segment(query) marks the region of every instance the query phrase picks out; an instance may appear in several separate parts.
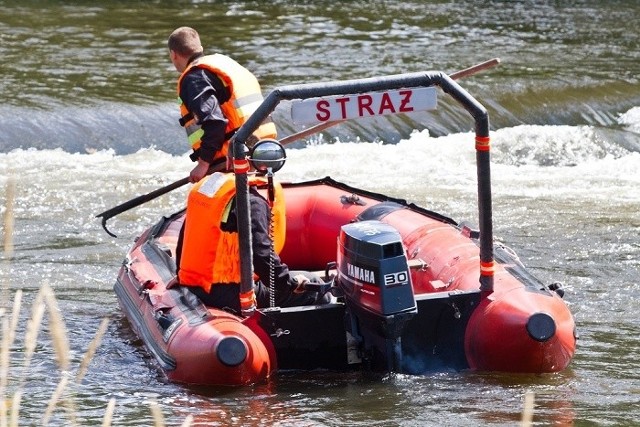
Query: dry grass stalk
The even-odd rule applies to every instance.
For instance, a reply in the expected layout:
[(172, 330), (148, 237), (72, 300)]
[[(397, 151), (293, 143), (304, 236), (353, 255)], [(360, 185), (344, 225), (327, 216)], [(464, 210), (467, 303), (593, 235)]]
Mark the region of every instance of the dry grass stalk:
[(76, 417), (76, 410), (73, 399), (67, 398), (63, 398), (69, 381), (69, 377), (68, 373), (63, 373), (60, 381), (49, 401), (44, 415), (42, 419), (42, 425), (47, 426), (51, 417), (57, 406), (58, 402), (62, 402), (67, 414), (67, 425), (73, 426), (77, 426)]
[(44, 298), (41, 289), (37, 295), (32, 307), (32, 314), (30, 319), (28, 320), (25, 335), (25, 351), (23, 368), (22, 381), (28, 377), (28, 369), (37, 344), (37, 338), (42, 322), (45, 310)]
[(17, 421), (21, 396), (21, 389), (24, 383), (25, 379), (29, 377), (28, 373), (28, 369), (37, 344), (37, 338), (44, 314), (45, 306), (41, 292), (38, 293), (32, 307), (32, 313), (31, 317), (27, 322), (25, 334), (25, 350), (21, 380), (18, 392), (15, 393), (14, 398), (14, 403), (12, 409), (13, 419), (14, 417)]
[(189, 427), (192, 425), (193, 421), (193, 417), (192, 415), (188, 415), (185, 419), (184, 421), (181, 425), (181, 427)]
[(20, 309), (21, 305), (22, 291), (18, 290), (15, 297), (11, 320), (9, 321), (3, 315), (2, 332), (3, 330), (2, 346), (0, 350), (0, 396), (4, 396), (4, 390), (6, 389), (9, 369), (9, 351), (13, 344), (15, 337), (15, 333), (17, 326)]
[(109, 321), (106, 317), (102, 321), (94, 338), (90, 344), (84, 356), (78, 369), (78, 372), (75, 380), (77, 384), (80, 383), (84, 377), (88, 369), (88, 367), (96, 351), (100, 344), (103, 337), (106, 332), (108, 325)]
[(45, 301), (49, 310), (50, 329), (57, 362), (60, 370), (64, 372), (68, 371), (70, 363), (70, 352), (68, 340), (66, 332), (66, 328), (58, 307), (57, 301), (54, 295), (53, 291), (49, 285), (45, 283), (41, 289), (43, 293)]
[(20, 289), (16, 291), (14, 298), (14, 302), (11, 320), (10, 329), (9, 345), (12, 346), (15, 338), (15, 333), (19, 320), (19, 316), (21, 308), (22, 300), (22, 291)]
[(72, 397), (68, 397), (63, 400), (63, 403), (66, 410), (69, 424), (67, 425), (76, 426), (77, 426), (77, 411), (75, 403), (75, 401)]
[(18, 322), (21, 305), (22, 295), (22, 291), (18, 290), (15, 295), (12, 314), (10, 322), (2, 315), (2, 344), (0, 348), (0, 399), (3, 403), (0, 409), (0, 426), (6, 426), (7, 412), (6, 403), (6, 393), (9, 370), (10, 362), (10, 350), (13, 344), (15, 338), (15, 334)]
[[(14, 250), (13, 241), (14, 219), (15, 180), (12, 176), (8, 178), (6, 190), (6, 209), (4, 215), (4, 228), (3, 243), (4, 257), (8, 271), (9, 262), (13, 257)], [(0, 285), (0, 303), (4, 305), (4, 302), (9, 300), (8, 293), (9, 283), (3, 281)], [(4, 307), (0, 307), (0, 316), (5, 311)]]
[[(59, 368), (63, 374), (59, 386), (64, 382), (59, 394), (55, 393), (51, 400), (50, 405), (47, 410), (52, 412), (55, 407), (56, 402), (61, 398), (68, 381), (67, 375), (70, 367), (70, 351), (66, 328), (56, 299), (52, 289), (46, 282), (41, 288), (44, 300), (49, 311), (49, 327), (56, 358)], [(74, 401), (69, 397), (64, 400), (64, 406), (67, 412), (69, 422), (72, 426), (76, 424), (75, 419), (76, 413)]]
[(63, 374), (59, 383), (51, 397), (48, 404), (45, 412), (42, 419), (42, 425), (46, 425), (48, 424), (52, 414), (66, 387), (68, 382), (68, 377)]
[(112, 422), (112, 419), (115, 407), (115, 398), (111, 398), (107, 406), (103, 420), (102, 427), (110, 427)]
[[(50, 328), (58, 364), (62, 372), (61, 379), (51, 397), (41, 420), (41, 425), (48, 425), (59, 402), (63, 401), (67, 412), (67, 421), (69, 425), (76, 425), (76, 414), (74, 402), (69, 397), (63, 400), (69, 381), (70, 354), (66, 330), (54, 293), (48, 284), (44, 284), (37, 294), (32, 307), (31, 316), (27, 323), (25, 334), (25, 348), (23, 368), (20, 385), (10, 401), (4, 397), (8, 379), (9, 361), (9, 351), (14, 341), (22, 302), (22, 291), (18, 290), (15, 295), (12, 316), (9, 321), (4, 315), (0, 315), (2, 335), (0, 354), (0, 427), (19, 427), (19, 411), (24, 381), (30, 377), (28, 371), (35, 349), (45, 310), (48, 308), (50, 313)], [(82, 380), (94, 355), (107, 329), (109, 320), (105, 318), (101, 323), (80, 364), (76, 378), (76, 384)], [(159, 406), (155, 401), (151, 401), (150, 405), (155, 427), (164, 427), (165, 423), (163, 415)], [(115, 406), (115, 399), (111, 398), (104, 414), (103, 426), (111, 426), (112, 419)], [(190, 427), (193, 421), (193, 417), (188, 415), (181, 426)], [(9, 404), (11, 409), (9, 419), (7, 416), (9, 409)]]
[(8, 178), (6, 190), (6, 208), (4, 216), (4, 227), (5, 231), (3, 239), (3, 245), (5, 257), (7, 259), (11, 259), (13, 255), (13, 244), (14, 214), (15, 186), (16, 188), (15, 180), (12, 176)]
[[(68, 383), (68, 377), (66, 374), (69, 368), (70, 362), (70, 353), (65, 326), (59, 311), (58, 305), (53, 292), (49, 285), (45, 283), (40, 289), (33, 304), (31, 318), (28, 322), (25, 334), (25, 352), (21, 388), (25, 380), (29, 377), (28, 370), (32, 358), (37, 344), (37, 339), (42, 322), (45, 310), (48, 306), (50, 315), (49, 317), (50, 331), (56, 358), (58, 365), (63, 373), (63, 375), (55, 391), (50, 400), (42, 420), (44, 426), (48, 423), (50, 418)], [(66, 407), (69, 414), (69, 418), (70, 424), (75, 424), (75, 412), (73, 401), (69, 400), (65, 400)]]
[(14, 395), (12, 401), (11, 413), (9, 427), (18, 427), (19, 413), (20, 404), (21, 400), (21, 395), (22, 395), (21, 391), (17, 391)]
[(535, 396), (533, 392), (527, 391), (524, 397), (524, 406), (522, 416), (522, 420), (521, 425), (524, 427), (528, 427), (533, 425), (533, 420), (534, 404)]
[(7, 403), (3, 396), (0, 400), (0, 427), (6, 427), (7, 425), (7, 420), (6, 416), (7, 412)]
[(7, 345), (9, 330), (9, 323), (3, 315), (1, 318), (2, 324), (2, 335), (3, 333), (2, 345), (0, 349), (0, 427), (6, 427), (7, 423), (7, 412), (5, 392), (9, 368), (9, 345)]
[(163, 415), (159, 406), (155, 400), (151, 400), (153, 401), (150, 401), (150, 407), (154, 420), (154, 426), (157, 427), (164, 427), (165, 423)]

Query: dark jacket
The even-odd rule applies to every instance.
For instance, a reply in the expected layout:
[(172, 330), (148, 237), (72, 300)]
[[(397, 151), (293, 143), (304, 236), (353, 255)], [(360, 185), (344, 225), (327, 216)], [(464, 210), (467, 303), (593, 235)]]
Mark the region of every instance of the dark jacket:
[[(180, 85), (180, 97), (189, 111), (199, 118), (199, 122), (204, 132), (201, 141), (201, 147), (190, 157), (194, 162), (199, 158), (211, 163), (217, 151), (221, 149), (225, 140), (225, 132), (227, 121), (222, 112), (220, 105), (230, 99), (230, 93), (218, 76), (208, 70), (197, 67), (193, 67), (183, 78)], [(190, 62), (197, 59), (200, 55), (192, 58)]]

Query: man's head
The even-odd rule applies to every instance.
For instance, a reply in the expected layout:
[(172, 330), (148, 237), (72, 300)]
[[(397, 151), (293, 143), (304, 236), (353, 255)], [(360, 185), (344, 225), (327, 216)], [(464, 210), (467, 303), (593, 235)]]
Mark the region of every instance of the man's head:
[(195, 29), (188, 27), (179, 27), (171, 33), (168, 40), (168, 44), (170, 56), (172, 62), (178, 72), (182, 72), (186, 68), (188, 60), (194, 55), (203, 51), (199, 35)]

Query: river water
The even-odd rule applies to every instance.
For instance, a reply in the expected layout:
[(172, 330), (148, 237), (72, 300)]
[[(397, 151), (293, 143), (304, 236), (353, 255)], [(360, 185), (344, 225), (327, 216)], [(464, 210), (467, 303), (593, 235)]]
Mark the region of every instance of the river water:
[[(53, 289), (64, 319), (74, 373), (104, 317), (110, 319), (108, 328), (82, 382), (66, 387), (63, 406), (52, 412), (52, 425), (100, 425), (110, 400), (114, 398), (113, 425), (158, 425), (151, 406), (157, 405), (166, 425), (180, 425), (190, 416), (196, 425), (366, 426), (515, 425), (521, 420), (526, 393), (534, 395), (533, 421), (537, 425), (634, 425), (640, 418), (640, 316), (637, 303), (640, 292), (640, 50), (637, 27), (640, 5), (637, 1), (344, 1), (293, 2), (289, 1), (26, 1), (0, 1), (0, 82), (4, 101), (0, 108), (0, 202), (5, 249), (0, 275), (6, 320), (17, 290), (23, 295), (15, 342), (8, 353), (10, 366), (2, 399), (10, 399), (20, 390), (19, 425), (38, 425), (61, 378), (47, 316), (30, 367), (23, 373), (26, 324), (38, 289), (45, 284)], [(566, 371), (551, 375), (513, 375), (461, 372), (438, 372), (422, 376), (282, 372), (266, 384), (237, 389), (194, 389), (167, 383), (128, 326), (111, 288), (130, 242), (147, 226), (184, 205), (186, 187), (117, 216), (108, 223), (117, 238), (106, 235), (94, 215), (118, 204), (184, 177), (191, 167), (175, 103), (175, 73), (167, 57), (166, 38), (175, 27), (188, 24), (200, 30), (206, 51), (230, 54), (257, 74), (266, 93), (277, 86), (429, 70), (452, 72), (498, 56), (502, 64), (459, 82), (490, 111), (495, 235), (514, 249), (531, 271), (547, 282), (562, 281), (581, 336), (574, 360)], [(443, 95), (436, 111), (421, 115), (378, 118), (336, 126), (321, 135), (292, 145), (281, 180), (311, 179), (329, 175), (348, 184), (401, 197), (459, 220), (477, 221), (472, 119)], [(296, 131), (285, 104), (274, 113), (281, 137)]]

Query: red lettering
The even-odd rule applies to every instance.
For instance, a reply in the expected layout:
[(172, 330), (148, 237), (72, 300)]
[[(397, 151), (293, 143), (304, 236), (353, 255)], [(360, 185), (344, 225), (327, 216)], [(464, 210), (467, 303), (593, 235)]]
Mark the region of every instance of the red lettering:
[(403, 91), (399, 91), (399, 93), (402, 97), (400, 107), (400, 112), (410, 112), (415, 110), (412, 106), (408, 105), (411, 101), (411, 97), (413, 93), (411, 90), (401, 90)]
[(350, 101), (349, 100), (351, 99), (347, 98), (336, 98), (336, 101), (339, 105), (340, 103), (342, 117), (340, 118), (345, 119), (347, 118), (346, 104)]
[(319, 100), (321, 101), (317, 102), (316, 107), (318, 112), (316, 115), (317, 120), (322, 121), (320, 122), (327, 121), (330, 117), (329, 102), (325, 100)]
[(377, 113), (381, 115), (385, 113), (385, 110), (388, 110), (389, 113), (396, 113), (394, 106), (389, 94), (385, 92), (385, 93), (382, 94), (382, 97), (379, 109), (379, 113)]
[(358, 97), (358, 114), (360, 117), (364, 117), (364, 113), (365, 109), (367, 111), (369, 115), (373, 116), (374, 114), (373, 109), (372, 111), (371, 105), (373, 101), (372, 97), (369, 95), (361, 95), (359, 96)]

